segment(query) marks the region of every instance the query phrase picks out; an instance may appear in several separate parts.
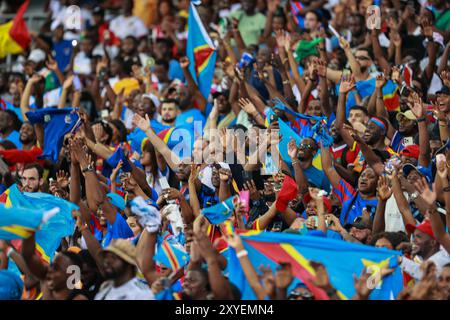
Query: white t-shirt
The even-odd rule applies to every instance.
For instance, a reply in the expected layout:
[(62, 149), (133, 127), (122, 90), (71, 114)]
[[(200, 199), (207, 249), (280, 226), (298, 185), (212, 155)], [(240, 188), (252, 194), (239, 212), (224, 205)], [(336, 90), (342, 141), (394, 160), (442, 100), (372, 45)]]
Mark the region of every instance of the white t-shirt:
[(127, 17), (120, 15), (111, 21), (109, 28), (114, 34), (122, 40), (128, 36), (133, 36), (139, 38), (148, 34), (148, 29), (140, 18), (135, 16), (131, 16)]
[(135, 277), (119, 287), (114, 287), (112, 280), (104, 282), (101, 287), (99, 291), (95, 297), (95, 300), (155, 300), (154, 294), (148, 286), (140, 281)]
[[(399, 209), (396, 200), (393, 194), (386, 202), (385, 215), (384, 220), (385, 218), (385, 232), (396, 232), (401, 231), (405, 232), (405, 228), (402, 216)], [(407, 200), (409, 199), (408, 193), (404, 192), (404, 194)]]

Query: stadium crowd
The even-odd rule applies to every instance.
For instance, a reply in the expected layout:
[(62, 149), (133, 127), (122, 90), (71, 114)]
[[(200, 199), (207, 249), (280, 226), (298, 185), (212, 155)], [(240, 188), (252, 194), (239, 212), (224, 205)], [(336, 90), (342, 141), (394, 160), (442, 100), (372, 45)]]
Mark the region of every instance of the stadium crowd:
[[(0, 299), (47, 300), (194, 300), (287, 299), (291, 300), (348, 299), (448, 300), (450, 296), (450, 184), (450, 127), (450, 2), (443, 0), (305, 0), (301, 1), (269, 0), (218, 1), (158, 0), (48, 0), (45, 7), (48, 17), (39, 30), (28, 32), (31, 40), (21, 53), (13, 54), (8, 67), (0, 72), (0, 201), (5, 204), (0, 209)], [(79, 26), (68, 24), (75, 6), (79, 6)], [(34, 228), (16, 217), (42, 217)], [(346, 256), (362, 258), (361, 266), (347, 261)], [(379, 255), (375, 272), (366, 262)], [(388, 295), (375, 295), (382, 287), (388, 290)], [(369, 285), (374, 273), (378, 276), (375, 285)], [(60, 212), (48, 214), (56, 206)]]

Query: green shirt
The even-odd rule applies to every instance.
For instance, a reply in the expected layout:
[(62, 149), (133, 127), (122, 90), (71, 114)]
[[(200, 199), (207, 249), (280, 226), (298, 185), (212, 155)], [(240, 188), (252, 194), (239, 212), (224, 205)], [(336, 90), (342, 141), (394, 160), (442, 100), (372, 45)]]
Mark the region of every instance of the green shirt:
[(440, 30), (442, 31), (446, 31), (450, 26), (450, 10), (445, 10), (441, 12), (436, 11), (434, 12), (435, 18), (435, 27)]
[(256, 13), (250, 16), (246, 14), (243, 10), (237, 10), (230, 15), (230, 18), (235, 18), (239, 21), (238, 28), (241, 34), (243, 40), (246, 46), (258, 44), (260, 36), (261, 36), (264, 30), (266, 21), (266, 17), (260, 13)]

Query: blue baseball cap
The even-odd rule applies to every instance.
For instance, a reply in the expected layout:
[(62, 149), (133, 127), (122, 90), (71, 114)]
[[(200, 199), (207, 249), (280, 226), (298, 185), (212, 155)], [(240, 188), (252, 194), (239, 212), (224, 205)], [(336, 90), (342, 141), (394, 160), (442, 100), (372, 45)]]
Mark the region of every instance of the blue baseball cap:
[(111, 204), (123, 211), (124, 209), (125, 211), (125, 200), (119, 195), (115, 193), (108, 193), (107, 196), (111, 200)]
[(8, 270), (0, 270), (0, 300), (20, 300), (22, 295), (23, 289), (23, 282), (18, 275)]
[(431, 183), (432, 181), (432, 173), (430, 169), (422, 166), (417, 166), (417, 167), (409, 163), (408, 163), (403, 166), (403, 173), (405, 177), (409, 177), (408, 176), (412, 170), (416, 170), (419, 174), (423, 176), (427, 179), (428, 183)]

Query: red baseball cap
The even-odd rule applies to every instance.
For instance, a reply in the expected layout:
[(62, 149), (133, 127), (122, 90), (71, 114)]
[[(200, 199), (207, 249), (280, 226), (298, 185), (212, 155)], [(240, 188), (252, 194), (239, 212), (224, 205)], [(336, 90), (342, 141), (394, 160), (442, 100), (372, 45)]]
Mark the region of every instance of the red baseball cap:
[[(326, 196), (322, 196), (323, 200), (325, 206), (327, 210), (326, 214), (327, 213), (331, 213), (332, 211), (332, 206), (330, 200)], [(303, 200), (305, 205), (307, 205), (312, 199), (312, 198), (309, 192), (307, 192), (304, 196)]]
[(406, 155), (404, 156), (412, 157), (416, 159), (420, 158), (419, 157), (420, 152), (419, 147), (417, 144), (413, 144), (406, 147), (401, 151), (401, 155)]
[(413, 233), (416, 229), (421, 231), (421, 232), (425, 233), (434, 239), (435, 239), (435, 237), (431, 226), (431, 222), (427, 219), (423, 221), (423, 222), (416, 226), (409, 224), (406, 225), (406, 229), (409, 233)]

